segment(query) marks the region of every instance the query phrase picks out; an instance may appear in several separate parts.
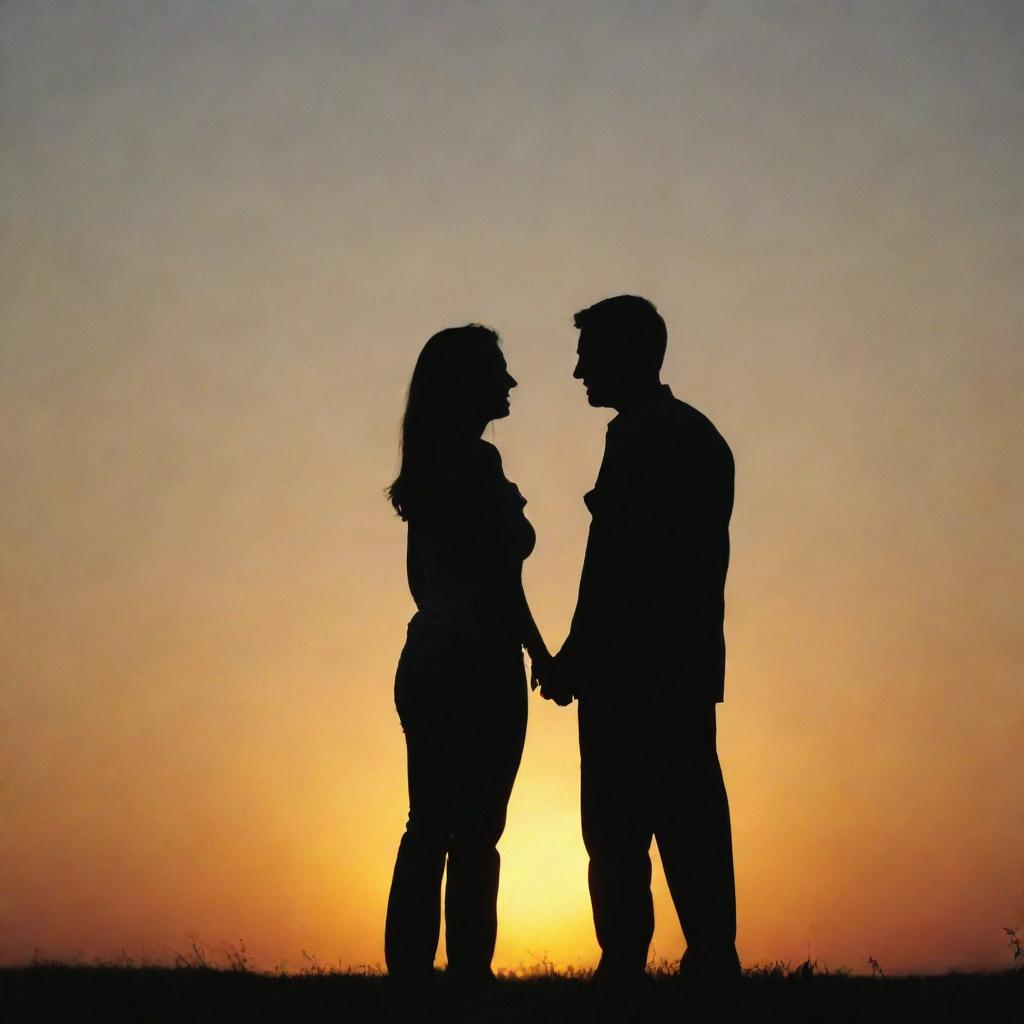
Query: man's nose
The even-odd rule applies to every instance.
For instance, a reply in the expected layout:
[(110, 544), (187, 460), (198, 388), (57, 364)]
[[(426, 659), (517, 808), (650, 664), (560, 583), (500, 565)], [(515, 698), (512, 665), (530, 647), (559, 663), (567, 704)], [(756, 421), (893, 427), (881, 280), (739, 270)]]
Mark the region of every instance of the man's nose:
[(574, 369), (573, 374), (574, 379), (583, 379), (582, 364), (582, 360), (579, 358)]

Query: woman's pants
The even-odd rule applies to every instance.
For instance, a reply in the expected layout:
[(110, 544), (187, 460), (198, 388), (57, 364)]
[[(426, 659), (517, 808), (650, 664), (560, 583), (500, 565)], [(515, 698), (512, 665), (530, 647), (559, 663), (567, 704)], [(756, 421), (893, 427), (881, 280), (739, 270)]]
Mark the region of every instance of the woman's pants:
[(521, 648), (486, 643), (478, 637), (461, 637), (439, 630), (411, 628), (396, 674), (396, 703), (406, 739), (408, 760), (409, 817), (398, 851), (388, 903), (385, 936), (385, 959), (390, 974), (402, 977), (431, 971), (439, 939), (441, 882), (446, 863), (448, 872), (445, 900), (446, 941), (449, 971), (469, 977), (489, 975), (496, 939), (496, 905), (500, 860), (496, 845), (504, 829), (506, 809), (523, 750), (527, 713), (527, 693)]

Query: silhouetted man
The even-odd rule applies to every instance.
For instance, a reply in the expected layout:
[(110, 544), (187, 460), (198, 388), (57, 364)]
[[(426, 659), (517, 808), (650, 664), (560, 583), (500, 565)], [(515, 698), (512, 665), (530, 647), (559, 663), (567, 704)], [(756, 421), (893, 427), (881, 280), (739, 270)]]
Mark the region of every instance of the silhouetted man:
[(542, 693), (562, 704), (578, 697), (583, 838), (590, 858), (589, 883), (601, 959), (595, 977), (597, 983), (628, 984), (642, 978), (654, 927), (649, 849), (656, 836), (670, 891), (688, 944), (679, 972), (700, 990), (717, 990), (737, 977), (735, 893), (728, 802), (716, 749), (716, 703), (723, 700), (725, 654), (723, 620), (734, 468), (731, 450), (711, 422), (659, 381), (666, 343), (666, 324), (650, 301), (626, 295), (604, 300), (574, 316), (580, 332), (575, 378), (583, 380), (590, 405), (619, 411), (608, 426), (605, 453), (595, 486), (584, 498), (592, 516), (578, 600), (569, 635), (542, 684)]

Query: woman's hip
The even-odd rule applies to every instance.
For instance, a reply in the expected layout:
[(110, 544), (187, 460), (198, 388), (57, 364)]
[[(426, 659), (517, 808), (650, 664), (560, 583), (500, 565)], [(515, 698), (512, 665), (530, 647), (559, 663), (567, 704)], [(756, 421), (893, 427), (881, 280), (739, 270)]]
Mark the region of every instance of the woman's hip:
[(413, 619), (400, 657), (395, 677), (395, 701), (404, 726), (409, 715), (426, 715), (452, 719), (487, 717), (494, 715), (526, 719), (526, 678), (521, 647), (472, 629), (421, 623)]

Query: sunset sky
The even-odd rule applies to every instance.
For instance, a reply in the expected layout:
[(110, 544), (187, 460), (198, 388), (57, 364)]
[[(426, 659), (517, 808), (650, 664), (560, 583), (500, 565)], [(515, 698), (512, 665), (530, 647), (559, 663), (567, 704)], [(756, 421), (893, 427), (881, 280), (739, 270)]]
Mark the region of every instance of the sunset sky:
[[(613, 2), (249, 0), (5, 0), (0, 16), (0, 958), (148, 956), (242, 941), (259, 966), (382, 962), (386, 892), (406, 809), (404, 746), (391, 692), (411, 605), (404, 576), (404, 528), (382, 496), (396, 469), (398, 425), (412, 364), (424, 340), (440, 327), (479, 320), (498, 329), (513, 376), (512, 415), (490, 431), (539, 536), (524, 579), (548, 645), (560, 645), (572, 615), (589, 518), (581, 497), (596, 477), (609, 412), (589, 408), (576, 380), (573, 312), (608, 294), (634, 291), (655, 301), (670, 327), (664, 380), (713, 419), (736, 453), (737, 489), (727, 601), (728, 674), (718, 733), (734, 821), (742, 960), (817, 960), (862, 971), (870, 954), (889, 972), (1011, 965), (1003, 925), (1024, 925), (1024, 75), (1024, 4), (1011, 0)], [(497, 967), (596, 962), (579, 822), (576, 714), (536, 700), (504, 840)], [(657, 866), (655, 957), (678, 957), (684, 942)]]

